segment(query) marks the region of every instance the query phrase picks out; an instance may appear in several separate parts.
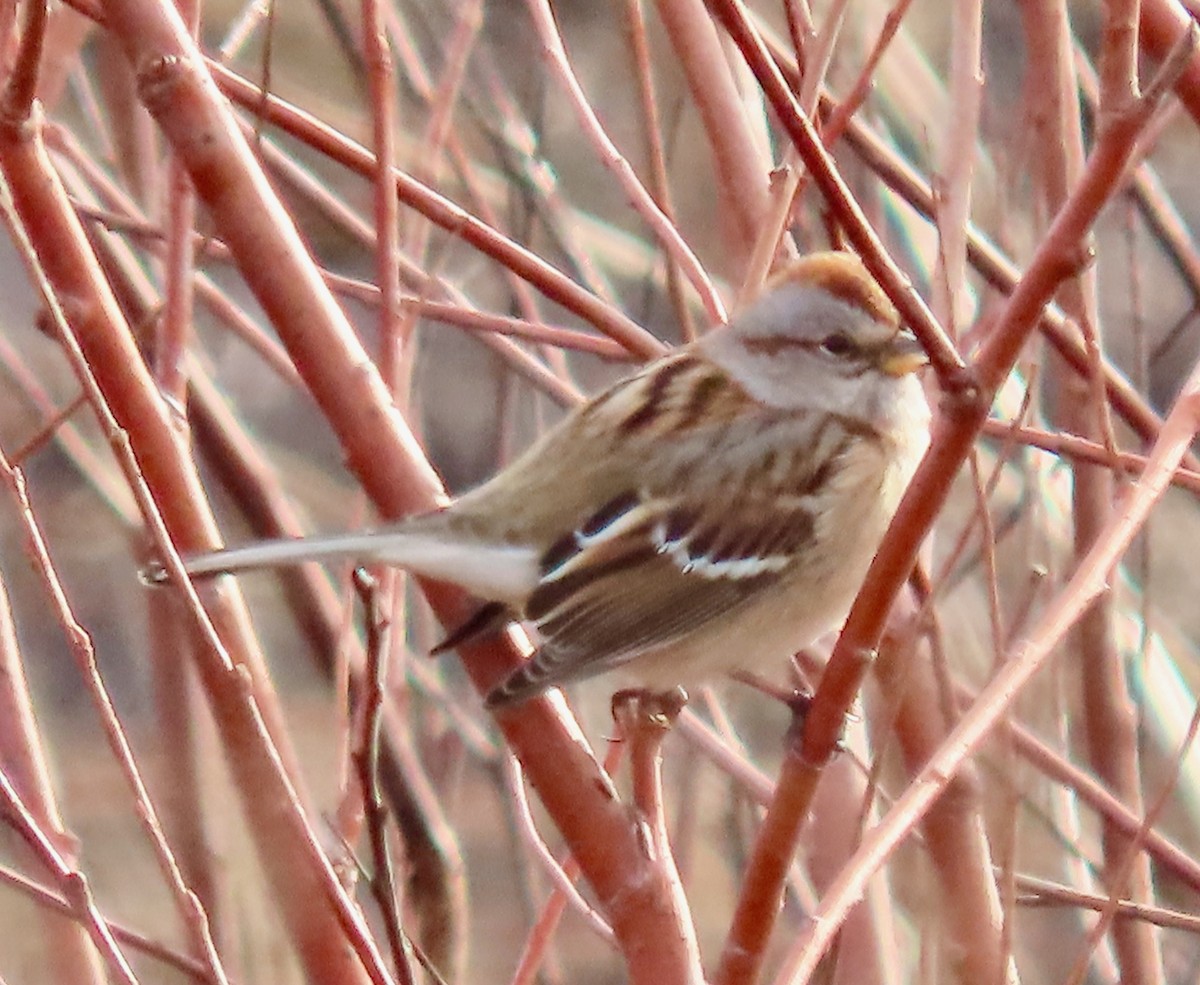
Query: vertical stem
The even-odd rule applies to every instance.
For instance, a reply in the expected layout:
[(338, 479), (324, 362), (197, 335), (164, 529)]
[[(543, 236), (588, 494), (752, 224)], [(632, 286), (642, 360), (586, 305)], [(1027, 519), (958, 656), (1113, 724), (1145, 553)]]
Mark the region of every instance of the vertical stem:
[[(1135, 706), (1129, 693), (1124, 659), (1117, 641), (1115, 600), (1110, 589), (1101, 594), (1082, 616), (1070, 635), (1083, 695), (1084, 736), (1092, 769), (1130, 809), (1140, 814), (1143, 808)], [(1053, 0), (1022, 4), (1031, 53), (1029, 92), (1035, 93), (1039, 111), (1034, 115), (1042, 193), (1050, 213), (1059, 209), (1084, 168), (1084, 154), (1071, 30), (1065, 2)], [(1101, 349), (1095, 269), (1089, 267), (1064, 284), (1058, 295), (1061, 307), (1080, 327), (1092, 358), (1093, 373), (1088, 379), (1072, 372), (1058, 359), (1049, 364), (1054, 417), (1063, 430), (1112, 446), (1098, 370)], [(1135, 51), (1128, 44), (1136, 39), (1136, 11), (1131, 18), (1127, 4), (1109, 4), (1103, 41), (1099, 125), (1119, 116), (1136, 100)], [(1107, 465), (1073, 462), (1072, 515), (1076, 558), (1084, 558), (1112, 517), (1115, 489), (1112, 470)], [(1164, 980), (1159, 935), (1150, 923), (1117, 916), (1112, 927), (1114, 953), (1124, 981), (1138, 985), (1158, 985)], [(1154, 901), (1149, 861), (1144, 855), (1130, 868), (1127, 856), (1141, 849), (1111, 823), (1103, 822), (1104, 880), (1110, 894), (1138, 902)], [(1119, 872), (1128, 876), (1122, 885), (1112, 882)]]
[[(53, 842), (69, 865), (74, 866), (74, 839), (65, 829), (57, 806), (25, 677), (5, 584), (0, 579), (0, 759), (15, 789), (27, 806), (34, 820)], [(61, 915), (46, 911), (44, 937), (54, 974), (63, 984), (102, 985), (105, 980), (102, 960), (83, 927)]]

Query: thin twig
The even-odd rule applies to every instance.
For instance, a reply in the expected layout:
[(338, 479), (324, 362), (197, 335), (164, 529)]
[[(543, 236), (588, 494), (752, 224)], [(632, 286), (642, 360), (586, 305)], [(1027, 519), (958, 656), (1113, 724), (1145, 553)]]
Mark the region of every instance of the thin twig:
[(779, 985), (798, 985), (807, 981), (849, 907), (860, 897), (868, 880), (919, 818), (943, 792), (945, 783), (988, 736), (1026, 684), (1054, 653), (1057, 643), (1096, 595), (1104, 590), (1112, 568), (1169, 485), (1170, 477), (1200, 429), (1200, 369), (1198, 365), (1164, 424), (1141, 484), (1133, 489), (1064, 588), (1030, 632), (1006, 653), (1002, 671), (981, 691), (978, 701), (957, 725), (876, 828), (869, 833), (859, 851), (813, 915), (813, 921), (793, 947), (778, 978)]
[(0, 768), (0, 819), (13, 828), (60, 884), (61, 891), (73, 914), (85, 928), (116, 980), (127, 985), (137, 985), (137, 979), (121, 951), (109, 926), (98, 909), (85, 875), (66, 861), (57, 850), (48, 834), (42, 831), (12, 784), (4, 770)]
[(377, 584), (362, 568), (354, 571), (354, 584), (363, 608), (366, 642), (358, 723), (351, 755), (355, 764), (364, 807), (367, 833), (373, 864), (370, 887), (382, 914), (395, 970), (401, 985), (411, 985), (415, 981), (411, 966), (412, 950), (408, 937), (403, 928), (391, 856), (387, 842), (387, 812), (379, 786), (379, 771), (381, 723), (391, 625), (380, 604)]
[(528, 8), (543, 49), (544, 56), (551, 71), (559, 80), (566, 93), (586, 138), (593, 142), (603, 164), (608, 167), (638, 213), (679, 266), (699, 296), (711, 320), (718, 323), (726, 320), (724, 305), (698, 259), (664, 211), (658, 205), (638, 179), (632, 168), (604, 130), (575, 75), (547, 0), (528, 0)]

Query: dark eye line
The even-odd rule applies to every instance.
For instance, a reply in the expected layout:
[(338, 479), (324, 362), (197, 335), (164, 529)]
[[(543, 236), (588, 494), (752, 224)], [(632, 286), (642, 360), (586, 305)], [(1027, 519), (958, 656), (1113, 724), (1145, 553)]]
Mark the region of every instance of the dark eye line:
[(848, 357), (859, 352), (859, 346), (847, 335), (843, 332), (833, 332), (823, 338), (819, 344), (819, 348), (828, 354), (838, 358)]
[[(789, 349), (800, 349), (821, 352), (839, 359), (850, 359), (865, 361), (868, 357), (868, 353), (848, 336), (843, 333), (834, 332), (819, 340), (794, 339), (782, 336), (774, 336), (746, 337), (743, 341), (744, 346), (751, 352), (768, 356), (774, 356)], [(841, 351), (832, 351), (828, 344), (832, 338), (839, 338), (845, 346)]]

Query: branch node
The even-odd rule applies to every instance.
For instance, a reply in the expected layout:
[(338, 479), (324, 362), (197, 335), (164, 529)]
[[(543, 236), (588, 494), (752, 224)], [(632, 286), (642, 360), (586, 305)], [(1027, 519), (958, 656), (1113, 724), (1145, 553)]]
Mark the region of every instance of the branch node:
[(186, 70), (185, 60), (177, 55), (162, 55), (148, 60), (136, 73), (138, 94), (152, 115), (157, 116), (160, 111), (169, 109), (175, 91), (181, 83)]
[(984, 391), (973, 366), (965, 366), (954, 370), (940, 379), (942, 390), (940, 409), (946, 415), (953, 418), (980, 416), (986, 414)]

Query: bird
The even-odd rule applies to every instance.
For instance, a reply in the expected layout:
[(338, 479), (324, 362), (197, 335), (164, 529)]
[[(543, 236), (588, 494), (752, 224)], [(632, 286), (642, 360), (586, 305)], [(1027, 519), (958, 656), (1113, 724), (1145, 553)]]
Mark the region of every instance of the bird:
[(785, 264), (730, 322), (638, 369), (575, 409), (490, 480), (440, 508), (368, 531), (248, 544), (183, 559), (194, 578), (317, 560), (343, 559), (388, 565), (459, 585), (483, 601), (476, 617), (448, 637), (447, 649), (516, 619), (532, 627), (538, 644), (532, 656), (484, 697), (489, 710), (514, 705), (555, 687), (615, 670), (650, 693), (691, 686), (724, 672), (761, 670), (782, 662), (841, 624), (929, 440), (930, 410), (916, 371), (928, 362), (924, 351), (858, 257), (846, 251), (813, 253)]

